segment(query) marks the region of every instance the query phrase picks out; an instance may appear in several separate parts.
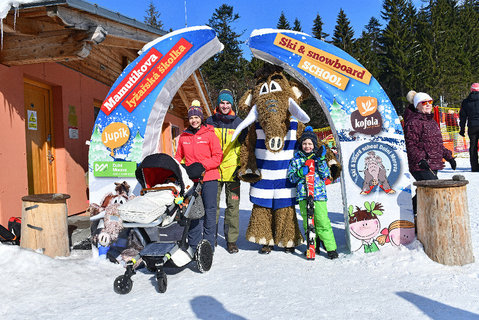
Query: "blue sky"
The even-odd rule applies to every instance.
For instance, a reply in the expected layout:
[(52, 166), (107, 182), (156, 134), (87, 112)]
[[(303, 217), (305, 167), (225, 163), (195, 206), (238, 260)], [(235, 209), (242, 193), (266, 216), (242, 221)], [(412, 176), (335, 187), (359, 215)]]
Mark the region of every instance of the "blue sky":
[[(311, 34), (313, 21), (318, 13), (321, 17), (323, 22), (323, 31), (331, 35), (327, 40), (331, 39), (340, 7), (344, 10), (355, 32), (355, 37), (359, 37), (364, 27), (372, 16), (377, 17), (381, 22), (380, 13), (382, 9), (383, 0), (345, 0), (341, 1), (329, 0), (276, 0), (272, 1), (256, 0), (237, 0), (233, 1), (217, 0), (186, 0), (187, 23), (189, 27), (206, 24), (211, 17), (215, 9), (226, 3), (234, 7), (234, 12), (238, 13), (240, 17), (233, 26), (234, 30), (238, 33), (244, 32), (241, 38), (242, 41), (246, 40), (254, 29), (267, 28), (275, 28), (282, 10), (291, 25), (297, 17), (305, 33)], [(160, 18), (166, 31), (170, 28), (174, 30), (185, 27), (185, 0), (152, 0), (156, 7), (161, 14)], [(150, 0), (86, 0), (105, 8), (143, 22)], [(242, 46), (243, 54), (248, 60), (251, 55), (247, 46)], [(412, 1), (418, 8), (421, 4), (421, 0)]]

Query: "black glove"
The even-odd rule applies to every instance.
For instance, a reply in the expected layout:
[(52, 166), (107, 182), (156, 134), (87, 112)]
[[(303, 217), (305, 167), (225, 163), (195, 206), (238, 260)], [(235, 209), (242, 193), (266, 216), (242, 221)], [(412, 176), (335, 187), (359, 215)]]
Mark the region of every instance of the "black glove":
[(454, 158), (449, 159), (451, 160), (447, 160), (449, 163), (452, 169), (455, 170), (457, 165), (457, 164)]
[(332, 165), (330, 168), (331, 177), (334, 179), (336, 178), (339, 170), (339, 167), (336, 165)]
[(459, 131), (459, 136), (460, 134), (463, 138), (465, 135), (465, 131), (466, 130), (462, 129)]
[(423, 159), (419, 161), (418, 164), (420, 168), (426, 170), (430, 169), (430, 167), (427, 161), (428, 160)]
[(199, 179), (205, 171), (205, 170), (204, 166), (200, 163), (199, 162), (195, 162), (185, 168), (190, 179)]
[(317, 151), (315, 153), (317, 159), (321, 160), (325, 160), (325, 158), (327, 150), (325, 146), (323, 145), (321, 145)]

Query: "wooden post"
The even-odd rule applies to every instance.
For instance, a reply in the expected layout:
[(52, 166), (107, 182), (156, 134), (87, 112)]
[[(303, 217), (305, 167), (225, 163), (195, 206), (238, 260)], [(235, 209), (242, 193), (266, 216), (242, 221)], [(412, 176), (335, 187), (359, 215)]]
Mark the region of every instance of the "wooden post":
[(461, 176), (454, 176), (454, 180), (438, 180), (418, 181), (413, 183), (417, 188), (417, 233), (418, 239), (423, 244), (426, 254), (433, 260), (442, 264), (449, 265), (463, 265), (474, 262), (471, 237), (466, 188), (467, 181)]
[(70, 198), (70, 195), (56, 193), (58, 194), (43, 194), (31, 195), (22, 197), (23, 204), (22, 209), (21, 240), (21, 248), (42, 249), (44, 254), (51, 257), (62, 256), (68, 256), (70, 252), (68, 233), (67, 210), (66, 199)]

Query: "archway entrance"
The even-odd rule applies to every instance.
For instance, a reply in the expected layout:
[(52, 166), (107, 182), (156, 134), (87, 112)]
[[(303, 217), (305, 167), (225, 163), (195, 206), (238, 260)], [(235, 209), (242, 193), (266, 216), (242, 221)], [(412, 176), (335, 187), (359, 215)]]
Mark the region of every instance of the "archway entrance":
[[(249, 40), (249, 45), (255, 57), (280, 66), (307, 87), (319, 103), (327, 116), (337, 143), (343, 168), (341, 183), (347, 242), (351, 250), (377, 251), (377, 239), (381, 233), (389, 232), (392, 225), (409, 226), (413, 220), (411, 201), (411, 191), (402, 126), (389, 99), (378, 83), (365, 68), (345, 52), (331, 45), (302, 33), (283, 30), (262, 29), (253, 31)], [(194, 27), (175, 31), (160, 38), (145, 48), (139, 57), (127, 67), (110, 91), (103, 104), (92, 134), (89, 156), (90, 200), (98, 204), (115, 183), (125, 181), (134, 189), (138, 185), (133, 173), (137, 164), (147, 155), (157, 152), (163, 120), (174, 95), (190, 74), (212, 56), (223, 49), (211, 27)], [(410, 230), (399, 230), (400, 234), (410, 235)]]
[(341, 177), (341, 184), (347, 241), (351, 251), (373, 252), (378, 250), (377, 238), (390, 232), (393, 226), (402, 226), (396, 230), (403, 245), (414, 240), (414, 230), (410, 228), (413, 223), (410, 183), (403, 132), (399, 119), (393, 106), (381, 86), (361, 64), (345, 52), (334, 46), (302, 33), (284, 30), (261, 29), (253, 31), (248, 42), (254, 56), (270, 63), (278, 65), (308, 88), (321, 106), (327, 117), (337, 143), (343, 170)]

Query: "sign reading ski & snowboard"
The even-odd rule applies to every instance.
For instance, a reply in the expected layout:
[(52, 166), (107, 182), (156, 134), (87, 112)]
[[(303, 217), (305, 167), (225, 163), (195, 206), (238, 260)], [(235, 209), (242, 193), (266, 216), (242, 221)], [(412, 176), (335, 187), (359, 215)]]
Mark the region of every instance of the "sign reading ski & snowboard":
[(328, 119), (337, 142), (343, 170), (341, 181), (347, 241), (351, 251), (366, 252), (373, 252), (400, 244), (407, 245), (415, 239), (411, 198), (411, 190), (403, 132), (399, 119), (391, 102), (379, 84), (361, 64), (345, 52), (334, 46), (303, 33), (286, 30), (260, 29), (252, 32), (248, 42), (254, 56), (273, 64), (279, 65), (308, 88), (322, 107)]

